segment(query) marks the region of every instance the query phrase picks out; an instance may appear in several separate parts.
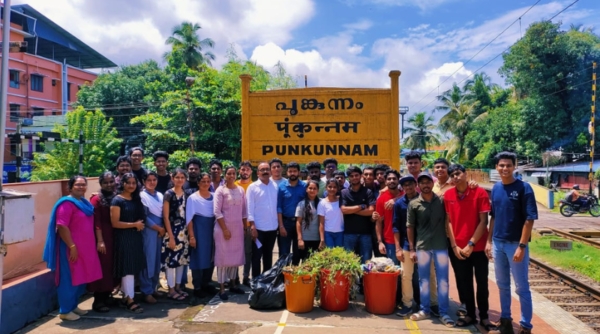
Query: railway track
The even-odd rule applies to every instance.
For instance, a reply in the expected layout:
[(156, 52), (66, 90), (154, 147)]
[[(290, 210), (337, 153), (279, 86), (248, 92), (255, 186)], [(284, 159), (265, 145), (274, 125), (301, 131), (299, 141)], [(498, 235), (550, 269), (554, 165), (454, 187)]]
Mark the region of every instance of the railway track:
[(561, 230), (553, 228), (549, 228), (549, 230), (550, 230), (557, 235), (571, 240), (580, 242), (600, 249), (600, 241), (593, 239), (588, 238), (572, 233), (569, 231)]
[(531, 289), (539, 293), (565, 310), (589, 326), (600, 334), (600, 289), (590, 285), (564, 273), (536, 259), (530, 258), (530, 263), (529, 280)]

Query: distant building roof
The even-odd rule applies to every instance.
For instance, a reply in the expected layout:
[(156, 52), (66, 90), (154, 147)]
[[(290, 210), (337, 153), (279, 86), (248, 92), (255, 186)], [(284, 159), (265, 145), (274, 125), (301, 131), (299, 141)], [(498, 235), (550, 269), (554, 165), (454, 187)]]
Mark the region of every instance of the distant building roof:
[[(27, 53), (38, 55), (50, 59), (61, 62), (65, 59), (67, 64), (81, 69), (98, 68), (107, 68), (116, 67), (117, 65), (107, 58), (93, 49), (73, 35), (27, 4), (11, 6), (12, 13), (18, 15), (11, 15), (11, 21), (22, 25), (24, 31), (34, 36), (24, 38), (28, 43), (28, 49)], [(20, 16), (13, 19), (12, 16)]]
[[(589, 172), (589, 162), (575, 162), (577, 163), (572, 163), (549, 167), (548, 171), (553, 172)], [(547, 169), (546, 167), (537, 167), (535, 168), (528, 168), (523, 170), (526, 171), (545, 172)], [(600, 168), (600, 161), (594, 161), (593, 166), (594, 171)]]
[(21, 127), (23, 132), (33, 132), (52, 131), (56, 125), (66, 125), (66, 115), (46, 115), (44, 116), (33, 116), (33, 124), (31, 125)]

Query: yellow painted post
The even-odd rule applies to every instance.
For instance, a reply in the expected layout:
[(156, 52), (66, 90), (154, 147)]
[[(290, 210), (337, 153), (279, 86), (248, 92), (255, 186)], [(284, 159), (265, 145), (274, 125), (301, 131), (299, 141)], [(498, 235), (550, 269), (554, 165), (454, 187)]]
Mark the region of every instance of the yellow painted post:
[(249, 159), (250, 153), (250, 135), (249, 131), (250, 115), (249, 103), (250, 83), (252, 79), (251, 75), (245, 74), (241, 74), (240, 78), (242, 82), (241, 92), (242, 96), (241, 98), (242, 120), (242, 137), (241, 135), (242, 146), (241, 144), (242, 161)]
[(591, 147), (591, 152), (590, 154), (591, 158), (589, 176), (589, 194), (592, 194), (593, 180), (594, 173), (593, 170), (594, 153), (595, 139), (595, 107), (596, 85), (596, 64), (594, 61), (593, 66), (593, 76), (592, 95), (591, 118), (591, 139), (590, 143)]
[(391, 167), (397, 170), (400, 170), (400, 165), (399, 124), (399, 77), (401, 74), (401, 72), (397, 70), (389, 71), (389, 74), (391, 81), (390, 99), (391, 103), (390, 118), (390, 122), (389, 126), (391, 126), (391, 143), (390, 148), (391, 152)]

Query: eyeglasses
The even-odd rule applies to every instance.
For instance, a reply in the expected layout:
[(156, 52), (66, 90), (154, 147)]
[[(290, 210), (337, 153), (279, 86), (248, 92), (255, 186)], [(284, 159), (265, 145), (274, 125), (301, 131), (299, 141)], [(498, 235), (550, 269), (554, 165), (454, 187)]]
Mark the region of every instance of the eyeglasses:
[(269, 170), (271, 169), (265, 168), (263, 169), (259, 169), (258, 171), (262, 173), (267, 172), (271, 171)]

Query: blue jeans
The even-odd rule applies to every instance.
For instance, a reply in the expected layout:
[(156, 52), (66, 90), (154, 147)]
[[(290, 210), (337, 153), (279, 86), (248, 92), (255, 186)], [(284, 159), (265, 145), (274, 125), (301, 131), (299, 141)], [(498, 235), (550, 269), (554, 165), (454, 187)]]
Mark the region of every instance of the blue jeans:
[(447, 315), (449, 304), (449, 257), (448, 252), (445, 248), (444, 250), (417, 250), (418, 266), (421, 304), (421, 310), (428, 314), (430, 313), (430, 287), (431, 261), (433, 260), (436, 274), (439, 312), (441, 316)]
[(386, 250), (386, 256), (393, 261), (395, 265), (399, 265), (400, 263), (396, 256), (396, 248), (394, 243), (386, 243), (384, 242)]
[(340, 247), (344, 247), (344, 232), (329, 232), (325, 231), (325, 238), (326, 246), (330, 248)]
[(528, 278), (529, 252), (528, 246), (525, 249), (525, 254), (522, 262), (514, 262), (513, 257), (518, 247), (519, 242), (508, 242), (493, 240), (493, 252), (496, 280), (497, 285), (499, 289), (501, 308), (501, 318), (511, 319), (511, 301), (510, 274), (512, 273), (516, 287), (516, 292), (519, 297), (521, 308), (521, 317), (520, 326), (530, 329), (534, 327), (531, 323), (533, 310), (532, 301)]
[(344, 234), (344, 248), (348, 251), (352, 251), (361, 257), (361, 263), (363, 264), (372, 257), (372, 242), (370, 234)]

